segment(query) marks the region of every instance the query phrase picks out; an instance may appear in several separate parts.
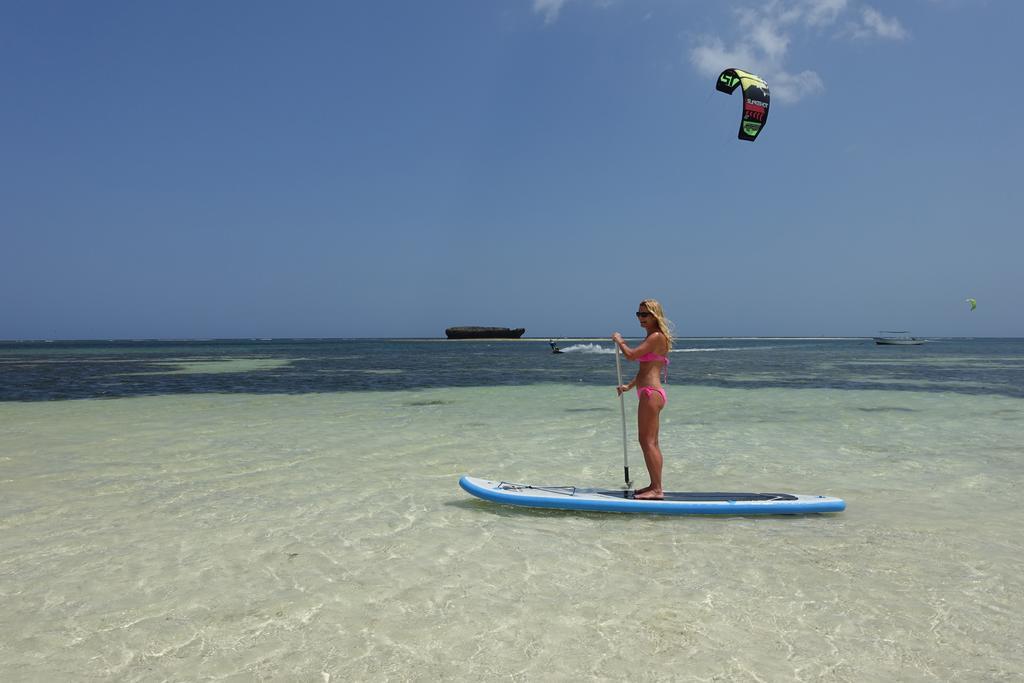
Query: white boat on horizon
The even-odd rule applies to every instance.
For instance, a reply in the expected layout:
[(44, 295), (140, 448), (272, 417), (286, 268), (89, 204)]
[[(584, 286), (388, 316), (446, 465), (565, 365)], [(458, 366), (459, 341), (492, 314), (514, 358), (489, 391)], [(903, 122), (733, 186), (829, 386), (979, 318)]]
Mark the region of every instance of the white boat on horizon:
[(909, 331), (880, 331), (880, 335), (899, 335), (897, 336), (878, 336), (872, 337), (876, 344), (881, 345), (920, 345), (925, 343), (925, 339), (910, 336)]

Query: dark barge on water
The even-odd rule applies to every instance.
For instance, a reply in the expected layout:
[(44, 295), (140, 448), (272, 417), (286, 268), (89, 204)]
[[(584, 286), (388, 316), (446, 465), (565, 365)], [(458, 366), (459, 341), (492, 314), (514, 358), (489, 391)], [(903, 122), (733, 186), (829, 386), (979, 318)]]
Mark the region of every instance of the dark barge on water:
[(525, 332), (525, 328), (484, 327), (476, 326), (466, 326), (462, 327), (451, 327), (446, 329), (445, 333), (448, 339), (519, 339)]

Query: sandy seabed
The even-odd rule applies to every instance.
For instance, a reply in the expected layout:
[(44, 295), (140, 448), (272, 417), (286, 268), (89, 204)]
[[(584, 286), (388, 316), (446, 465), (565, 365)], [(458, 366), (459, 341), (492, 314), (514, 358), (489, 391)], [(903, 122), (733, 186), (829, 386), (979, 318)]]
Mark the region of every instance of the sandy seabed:
[[(671, 387), (662, 425), (666, 487), (677, 490), (775, 490), (842, 496), (849, 509), (837, 515), (754, 518), (684, 518), (542, 511), (503, 507), (471, 498), (456, 485), (462, 474), (533, 483), (616, 486), (621, 476), (621, 422), (613, 389), (555, 385), (302, 395), (204, 395), (0, 404), (0, 598), (0, 677), (4, 680), (555, 680), (579, 677), (602, 680), (1020, 680), (1024, 675), (1024, 513), (1013, 502), (1024, 481), (1024, 400), (933, 392)], [(639, 450), (630, 443), (633, 471), (643, 472)]]

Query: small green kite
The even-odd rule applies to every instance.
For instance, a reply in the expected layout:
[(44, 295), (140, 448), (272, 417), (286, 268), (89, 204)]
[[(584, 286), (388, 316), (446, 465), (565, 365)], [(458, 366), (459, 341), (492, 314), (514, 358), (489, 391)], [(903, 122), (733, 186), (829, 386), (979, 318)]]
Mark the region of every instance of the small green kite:
[(970, 304), (970, 310), (973, 311), (976, 309), (977, 304), (976, 299), (972, 298), (966, 298), (965, 302)]

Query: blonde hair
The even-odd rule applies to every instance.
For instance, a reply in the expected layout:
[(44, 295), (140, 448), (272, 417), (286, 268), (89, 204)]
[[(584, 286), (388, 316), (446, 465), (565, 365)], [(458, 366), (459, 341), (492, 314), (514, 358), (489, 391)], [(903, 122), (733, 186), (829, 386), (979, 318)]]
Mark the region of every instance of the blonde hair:
[(649, 312), (651, 312), (658, 324), (659, 329), (666, 338), (668, 344), (668, 348), (671, 349), (673, 342), (672, 328), (674, 327), (671, 321), (666, 318), (664, 312), (660, 303), (654, 299), (645, 299), (640, 302), (640, 306), (645, 306)]

